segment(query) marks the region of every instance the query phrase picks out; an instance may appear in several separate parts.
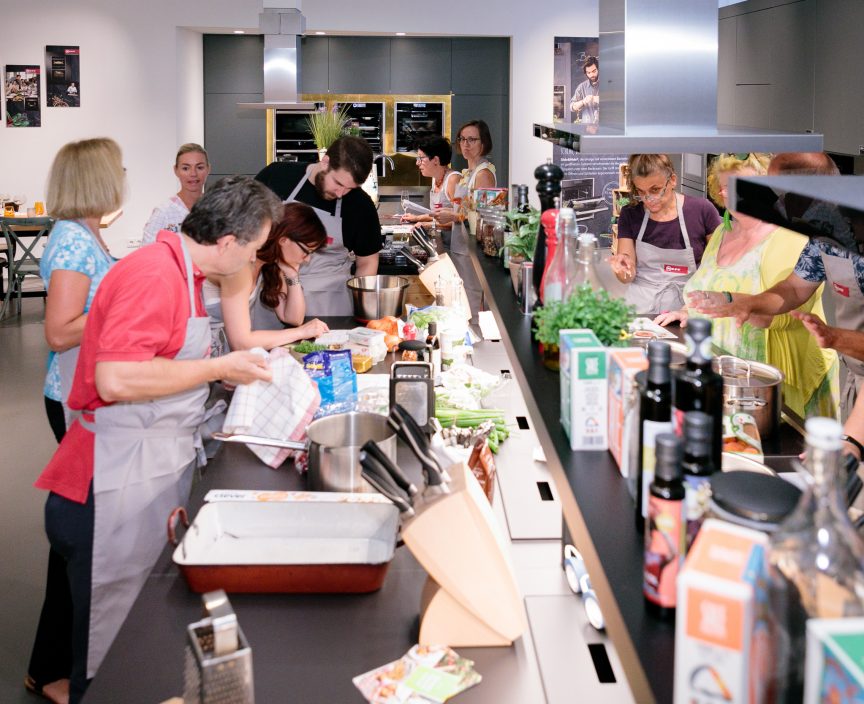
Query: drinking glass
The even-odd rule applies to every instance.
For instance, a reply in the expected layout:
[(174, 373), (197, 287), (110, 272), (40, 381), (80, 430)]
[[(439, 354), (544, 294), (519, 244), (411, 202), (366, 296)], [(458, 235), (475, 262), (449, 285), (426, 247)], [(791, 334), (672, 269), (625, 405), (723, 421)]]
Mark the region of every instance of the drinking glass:
[(6, 202), (4, 206), (4, 217), (14, 217), (15, 214), (14, 205), (12, 202)]
[(409, 190), (401, 190), (401, 205), (403, 210), (403, 214), (407, 214), (408, 205), (410, 202)]
[(35, 216), (44, 216), (45, 212), (45, 207), (43, 201), (36, 201), (34, 205)]

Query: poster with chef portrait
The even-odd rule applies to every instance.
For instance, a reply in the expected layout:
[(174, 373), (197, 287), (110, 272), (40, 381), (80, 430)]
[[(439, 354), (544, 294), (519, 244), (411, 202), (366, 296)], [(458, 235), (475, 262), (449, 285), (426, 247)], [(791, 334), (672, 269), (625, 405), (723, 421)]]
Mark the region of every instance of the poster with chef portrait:
[(6, 106), (6, 127), (41, 127), (40, 76), (40, 70), (39, 66), (15, 65), (6, 65), (4, 73), (4, 94)]
[(46, 78), (46, 107), (80, 107), (80, 46), (46, 46), (45, 62)]
[(596, 123), (599, 113), (599, 62), (597, 58), (599, 51), (599, 41), (597, 37), (554, 37), (553, 102), (553, 122), (581, 122)]

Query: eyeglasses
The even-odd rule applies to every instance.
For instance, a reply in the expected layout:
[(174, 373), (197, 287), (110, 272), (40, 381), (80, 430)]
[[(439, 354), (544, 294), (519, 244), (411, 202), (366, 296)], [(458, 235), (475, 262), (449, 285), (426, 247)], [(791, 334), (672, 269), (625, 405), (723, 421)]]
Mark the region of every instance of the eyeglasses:
[(672, 176), (668, 176), (662, 189), (658, 191), (653, 188), (648, 194), (642, 194), (637, 190), (635, 194), (630, 198), (637, 202), (646, 202), (653, 203), (662, 199), (666, 193)]
[(472, 144), (480, 141), (480, 137), (465, 137), (461, 136), (457, 138), (457, 143), (465, 143)]
[(304, 244), (298, 241), (293, 242), (300, 248), (304, 255), (304, 257), (309, 257), (315, 252), (304, 245)]
[(415, 160), (415, 163), (420, 164), (431, 159), (427, 156), (417, 156)]

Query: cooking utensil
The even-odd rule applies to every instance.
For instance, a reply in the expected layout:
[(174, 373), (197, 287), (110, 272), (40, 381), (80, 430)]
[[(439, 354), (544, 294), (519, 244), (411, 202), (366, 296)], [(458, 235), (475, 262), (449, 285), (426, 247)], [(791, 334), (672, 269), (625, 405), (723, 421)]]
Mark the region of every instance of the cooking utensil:
[(428, 443), (425, 435), (408, 412), (397, 403), (391, 409), (388, 419), (390, 426), (409, 447), (421, 463), (425, 484), (423, 496), (445, 493), (449, 491), (444, 481), (442, 469), (436, 458), (429, 450)]
[(408, 495), (396, 486), (384, 465), (371, 454), (361, 450), (360, 461), (362, 468), (362, 476), (378, 491), (393, 503), (404, 517), (412, 517), (415, 513)]
[(722, 355), (715, 358), (712, 363), (713, 369), (723, 377), (724, 385), (723, 391), (725, 412), (744, 412), (754, 417), (761, 438), (771, 437), (779, 427), (781, 421), (783, 372), (768, 364), (741, 359), (730, 355)]
[(414, 239), (428, 254), (428, 261), (431, 262), (438, 260), (438, 254), (436, 249), (432, 243), (428, 239), (428, 235), (422, 226), (416, 226), (411, 232), (411, 234)]
[(193, 592), (206, 592), (218, 588), (239, 593), (364, 593), (380, 589), (395, 549), (399, 518), (397, 506), (387, 503), (285, 501), (281, 502), (221, 502), (205, 504), (181, 540), (177, 540), (175, 524), (178, 520), (189, 527), (189, 521), (184, 508), (176, 509), (168, 519), (168, 541), (177, 546), (172, 556)]
[(418, 489), (405, 475), (402, 471), (381, 449), (375, 441), (371, 440), (365, 443), (361, 449), (383, 466), (393, 480), (407, 495), (410, 498), (419, 493)]
[(307, 429), (307, 442), (301, 442), (243, 434), (214, 433), (214, 437), (225, 441), (281, 447), (308, 452), (308, 484), (310, 489), (318, 491), (372, 492), (372, 487), (362, 479), (358, 455), (361, 447), (366, 440), (374, 440), (391, 460), (395, 459), (397, 447), (396, 438), (385, 417), (376, 413), (351, 412), (323, 417), (312, 422)]
[(399, 317), (403, 311), (404, 301), (409, 282), (404, 277), (383, 275), (351, 277), (346, 284), (351, 293), (354, 309), (354, 317), (361, 322), (366, 322), (386, 316), (392, 316)]
[[(431, 421), (434, 417), (434, 405), (435, 401), (433, 371), (432, 364), (426, 360), (415, 362), (396, 362), (391, 366), (389, 388), (390, 407), (398, 404), (407, 410), (421, 428), (428, 428)], [(411, 344), (419, 345), (418, 355), (421, 351), (426, 352), (429, 348), (422, 342), (415, 340), (406, 340), (399, 343), (400, 350)]]

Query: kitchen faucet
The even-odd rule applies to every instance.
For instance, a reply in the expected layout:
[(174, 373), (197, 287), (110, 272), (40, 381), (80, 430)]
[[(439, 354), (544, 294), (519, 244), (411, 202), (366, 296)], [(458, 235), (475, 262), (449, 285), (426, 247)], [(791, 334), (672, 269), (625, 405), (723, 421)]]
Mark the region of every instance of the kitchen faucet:
[(395, 171), (395, 166), (394, 162), (391, 157), (383, 153), (373, 156), (373, 162), (378, 161), (379, 159), (383, 160), (382, 167), (381, 177), (386, 179), (386, 164), (389, 163), (391, 171)]

